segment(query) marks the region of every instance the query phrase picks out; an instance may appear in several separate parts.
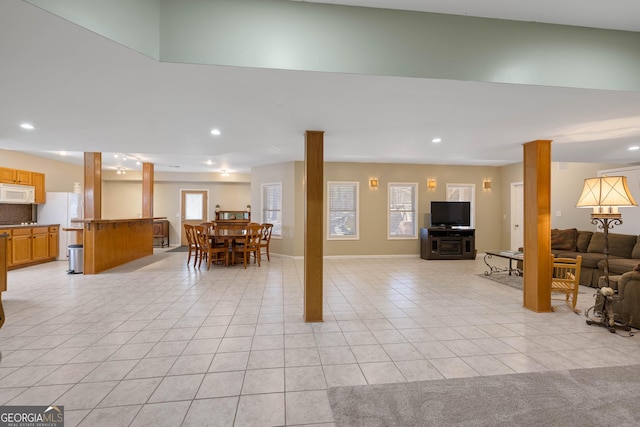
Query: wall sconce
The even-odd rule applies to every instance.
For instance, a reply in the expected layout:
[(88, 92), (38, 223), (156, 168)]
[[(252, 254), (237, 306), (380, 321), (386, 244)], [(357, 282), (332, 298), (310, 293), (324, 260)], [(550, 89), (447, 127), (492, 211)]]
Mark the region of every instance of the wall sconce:
[(483, 190), (488, 191), (490, 191), (492, 187), (492, 185), (491, 180), (484, 180), (483, 183)]
[(379, 184), (378, 179), (371, 179), (370, 178), (369, 183), (370, 188), (378, 188)]
[(427, 182), (427, 188), (430, 190), (435, 190), (436, 188), (436, 180), (434, 179), (428, 179)]
[(124, 175), (126, 174), (126, 170), (125, 169), (121, 167), (118, 167), (116, 168), (117, 172), (115, 172), (119, 175)]

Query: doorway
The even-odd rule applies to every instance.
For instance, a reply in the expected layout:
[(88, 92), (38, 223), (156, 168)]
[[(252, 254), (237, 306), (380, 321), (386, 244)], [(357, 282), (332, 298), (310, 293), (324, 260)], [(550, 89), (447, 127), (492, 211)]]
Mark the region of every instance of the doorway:
[(510, 226), (511, 246), (511, 250), (517, 250), (523, 247), (524, 243), (523, 239), (524, 229), (524, 202), (523, 183), (521, 182), (511, 183), (511, 221)]
[(188, 243), (184, 229), (184, 224), (199, 225), (204, 222), (208, 221), (208, 190), (181, 190), (181, 223), (180, 227), (181, 231), (181, 245), (187, 245)]

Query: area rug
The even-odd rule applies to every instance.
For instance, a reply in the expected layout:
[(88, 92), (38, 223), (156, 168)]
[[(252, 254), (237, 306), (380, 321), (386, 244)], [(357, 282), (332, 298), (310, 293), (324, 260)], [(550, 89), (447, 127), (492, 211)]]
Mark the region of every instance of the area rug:
[(180, 246), (173, 249), (168, 250), (165, 252), (188, 252), (188, 246)]
[(640, 379), (638, 373), (640, 365), (628, 366), (571, 370), (427, 381), (382, 385), (340, 387), (330, 388), (328, 394), (336, 426), (577, 426), (640, 426)]
[(495, 273), (488, 276), (483, 274), (477, 274), (477, 276), (505, 285), (515, 288), (519, 289), (523, 289), (523, 277), (515, 275), (516, 274), (509, 275), (506, 273)]

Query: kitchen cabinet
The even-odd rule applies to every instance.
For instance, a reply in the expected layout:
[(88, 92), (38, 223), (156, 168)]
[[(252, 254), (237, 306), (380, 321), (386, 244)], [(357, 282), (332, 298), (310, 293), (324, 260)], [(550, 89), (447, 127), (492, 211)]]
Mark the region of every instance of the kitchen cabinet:
[(59, 226), (49, 226), (49, 233), (48, 246), (49, 244), (48, 254), (49, 258), (57, 258), (59, 254)]
[(2, 167), (0, 167), (0, 183), (15, 183), (15, 170), (13, 169), (6, 168)]
[(7, 290), (7, 266), (6, 255), (8, 244), (8, 236), (0, 230), (0, 327), (4, 319), (1, 298), (1, 293)]
[(35, 188), (35, 204), (41, 204), (45, 203), (46, 199), (45, 186), (45, 175), (42, 173), (32, 172), (32, 184)]
[(32, 255), (32, 239), (31, 228), (17, 228), (13, 229), (12, 242), (12, 266), (28, 263), (31, 261)]
[(13, 230), (10, 229), (6, 230), (0, 230), (0, 233), (4, 233), (7, 234), (7, 238), (6, 257), (6, 263), (9, 267), (12, 263), (12, 231)]
[(36, 228), (32, 228), (32, 252), (31, 261), (38, 261), (47, 259), (49, 256), (49, 227), (38, 227)]
[(32, 185), (32, 172), (28, 171), (6, 168), (2, 167), (4, 168), (0, 168), (0, 182), (5, 183), (27, 185)]
[(13, 269), (55, 260), (58, 255), (59, 235), (59, 225), (48, 225), (46, 226), (22, 227), (7, 229), (1, 229), (0, 233), (4, 233), (8, 234), (7, 254), (6, 256), (8, 268)]

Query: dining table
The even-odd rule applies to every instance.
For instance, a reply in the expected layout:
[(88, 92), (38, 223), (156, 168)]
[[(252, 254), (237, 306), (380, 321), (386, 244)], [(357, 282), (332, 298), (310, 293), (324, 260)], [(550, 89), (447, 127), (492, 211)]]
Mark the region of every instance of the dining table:
[(218, 241), (222, 240), (226, 246), (230, 251), (234, 241), (240, 240), (244, 241), (247, 231), (246, 229), (220, 227), (216, 227), (215, 229), (209, 231), (209, 236), (211, 240), (210, 244), (214, 245)]

